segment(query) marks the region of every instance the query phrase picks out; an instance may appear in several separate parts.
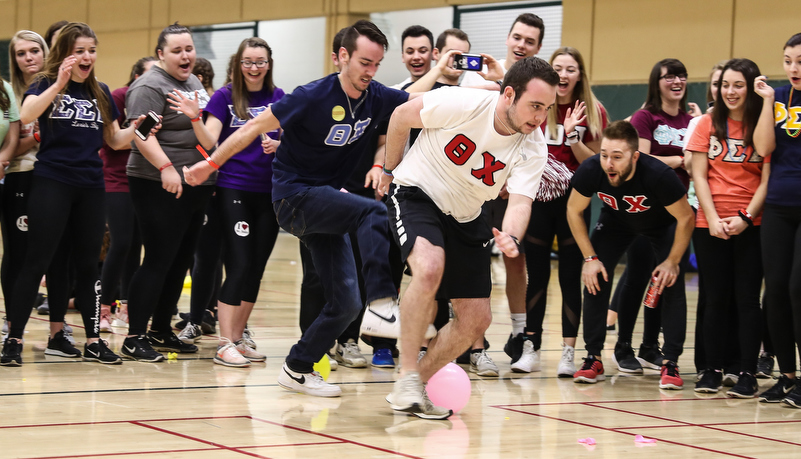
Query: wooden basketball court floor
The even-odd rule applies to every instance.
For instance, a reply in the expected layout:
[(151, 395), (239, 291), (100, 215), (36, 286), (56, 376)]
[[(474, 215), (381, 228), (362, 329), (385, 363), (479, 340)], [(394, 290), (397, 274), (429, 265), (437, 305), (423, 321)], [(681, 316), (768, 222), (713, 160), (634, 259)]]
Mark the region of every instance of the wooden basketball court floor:
[[(300, 334), (297, 323), (301, 274), (296, 238), (282, 233), (264, 276), (260, 298), (250, 322), (260, 351), (268, 354), (268, 362), (240, 370), (212, 364), (216, 338), (204, 337), (198, 354), (154, 364), (126, 361), (122, 365), (110, 366), (46, 356), (41, 352), (46, 341), (47, 318), (34, 312), (25, 336), (24, 367), (0, 369), (0, 458), (218, 458), (263, 457), (415, 458), (571, 457), (608, 458), (650, 455), (681, 457), (800, 457), (801, 410), (720, 396), (702, 397), (694, 393), (693, 336), (697, 291), (695, 275), (688, 275), (688, 344), (680, 362), (686, 388), (682, 391), (660, 391), (656, 370), (640, 376), (622, 376), (612, 366), (613, 335), (607, 338), (607, 381), (592, 385), (578, 385), (554, 375), (561, 351), (560, 300), (555, 271), (552, 275), (543, 345), (543, 371), (534, 374), (512, 374), (509, 361), (502, 349), (511, 327), (503, 289), (504, 273), (501, 261), (494, 260), (493, 323), (486, 335), (491, 344), (490, 354), (500, 368), (500, 377), (482, 378), (470, 373), (473, 394), (464, 410), (447, 421), (428, 421), (393, 413), (383, 398), (390, 391), (395, 374), (389, 369), (338, 369), (329, 380), (342, 385), (342, 398), (324, 399), (288, 392), (277, 386), (276, 377), (289, 348)], [(67, 317), (82, 348), (83, 337), (79, 315), (73, 311)], [(126, 330), (106, 336), (118, 351)], [(657, 440), (651, 444), (635, 443), (636, 434)], [(189, 310), (187, 290), (179, 302), (181, 311)], [(591, 447), (577, 442), (591, 436), (597, 443)], [(642, 334), (640, 325), (635, 332), (635, 347)], [(362, 344), (362, 350), (369, 360), (371, 349)], [(773, 383), (760, 380), (762, 390)]]

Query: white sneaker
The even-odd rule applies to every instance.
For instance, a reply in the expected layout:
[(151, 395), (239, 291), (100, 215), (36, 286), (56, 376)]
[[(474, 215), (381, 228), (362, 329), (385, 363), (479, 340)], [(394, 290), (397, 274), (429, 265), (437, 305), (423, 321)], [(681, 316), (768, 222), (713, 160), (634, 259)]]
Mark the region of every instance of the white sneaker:
[(406, 412), (423, 419), (432, 419), (437, 420), (446, 419), (454, 413), (450, 410), (436, 406), (431, 402), (426, 393), (418, 372), (409, 372), (394, 383), (393, 392), (389, 394), (386, 398), (393, 410)]
[(309, 395), (324, 397), (337, 397), (341, 396), (341, 390), (338, 386), (325, 382), (318, 372), (304, 373), (297, 373), (289, 369), (285, 362), (278, 378), (279, 385), (285, 389)]
[(199, 325), (195, 325), (188, 321), (184, 328), (177, 336), (178, 339), (184, 343), (189, 345), (193, 344), (201, 339), (202, 337), (201, 327)]
[(245, 343), (244, 340), (241, 339), (234, 344), (238, 352), (248, 360), (252, 362), (266, 362), (266, 355), (261, 354), (256, 351)]
[(257, 345), (253, 338), (255, 335), (250, 329), (246, 327), (243, 332), (242, 335), (242, 340), (251, 348), (255, 350), (257, 349)]
[(534, 351), (533, 344), (530, 340), (525, 340), (523, 344), (523, 351), (519, 360), (511, 365), (512, 372), (525, 373), (536, 372), (540, 371), (541, 361), (540, 350)]
[(338, 363), (334, 356), (330, 352), (326, 354), (328, 358), (329, 362), (330, 370), (335, 372), (338, 368)]
[(397, 300), (392, 298), (383, 298), (383, 299), (372, 301), (366, 308), (360, 328), (360, 332), (370, 336), (389, 338), (394, 338), (396, 339), (400, 337), (400, 315), (399, 306)]
[(498, 367), (494, 363), (485, 350), (482, 349), (480, 353), (471, 352), (470, 357), (470, 371), (480, 376), (490, 376), (497, 377), (499, 373)]
[(558, 365), (557, 372), (558, 377), (568, 377), (572, 378), (577, 370), (574, 361), (574, 354), (575, 352), (574, 347), (567, 345), (563, 343), (563, 348), (562, 355), (560, 361)]
[(362, 368), (367, 366), (367, 359), (363, 356), (357, 343), (353, 339), (349, 339), (345, 344), (337, 344), (335, 354), (336, 361), (346, 367), (355, 368)]
[(235, 345), (225, 338), (220, 338), (227, 343), (222, 346), (218, 346), (216, 353), (213, 359), (214, 363), (225, 366), (242, 368), (251, 366), (251, 362), (238, 351)]

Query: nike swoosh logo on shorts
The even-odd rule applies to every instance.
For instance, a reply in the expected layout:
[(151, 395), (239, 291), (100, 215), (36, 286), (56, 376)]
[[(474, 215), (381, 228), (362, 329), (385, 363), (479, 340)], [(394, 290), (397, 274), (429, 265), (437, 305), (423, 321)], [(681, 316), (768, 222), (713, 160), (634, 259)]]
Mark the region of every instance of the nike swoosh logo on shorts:
[(287, 375), (293, 380), (302, 385), (305, 384), (305, 376), (301, 375), (300, 379), (293, 376), (288, 371), (284, 370)]
[(393, 323), (397, 320), (394, 314), (392, 315), (388, 318), (383, 316), (368, 308), (368, 309), (371, 313), (385, 321), (390, 322), (388, 323)]
[(486, 248), (492, 241), (492, 240), (488, 241), (487, 241), (482, 244), (482, 246)]

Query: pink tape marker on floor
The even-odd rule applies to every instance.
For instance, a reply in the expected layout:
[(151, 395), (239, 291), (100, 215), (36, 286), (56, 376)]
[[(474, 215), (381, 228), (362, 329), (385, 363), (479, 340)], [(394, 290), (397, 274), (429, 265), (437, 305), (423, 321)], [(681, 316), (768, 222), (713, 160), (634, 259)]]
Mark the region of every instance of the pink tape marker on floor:
[(596, 443), (595, 439), (590, 437), (587, 438), (579, 439), (578, 438), (578, 443), (582, 444), (591, 445), (595, 445)]
[(641, 435), (636, 435), (634, 441), (637, 443), (656, 443), (657, 441), (656, 439), (652, 439), (646, 438)]

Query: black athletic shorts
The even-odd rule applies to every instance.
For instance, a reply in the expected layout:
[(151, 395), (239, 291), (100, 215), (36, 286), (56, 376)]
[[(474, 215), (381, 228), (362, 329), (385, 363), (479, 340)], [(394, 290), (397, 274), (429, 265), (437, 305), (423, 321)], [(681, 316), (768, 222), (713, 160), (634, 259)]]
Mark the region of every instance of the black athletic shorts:
[(403, 260), (408, 258), (417, 237), (423, 237), (433, 245), (444, 248), (445, 254), (445, 269), (437, 298), (489, 298), (491, 291), (491, 278), (490, 269), (491, 255), (490, 242), (493, 236), (490, 228), (484, 219), (479, 217), (470, 222), (460, 223), (450, 216), (443, 213), (431, 199), (420, 188), (392, 185), (387, 202), (391, 231), (400, 247)]

